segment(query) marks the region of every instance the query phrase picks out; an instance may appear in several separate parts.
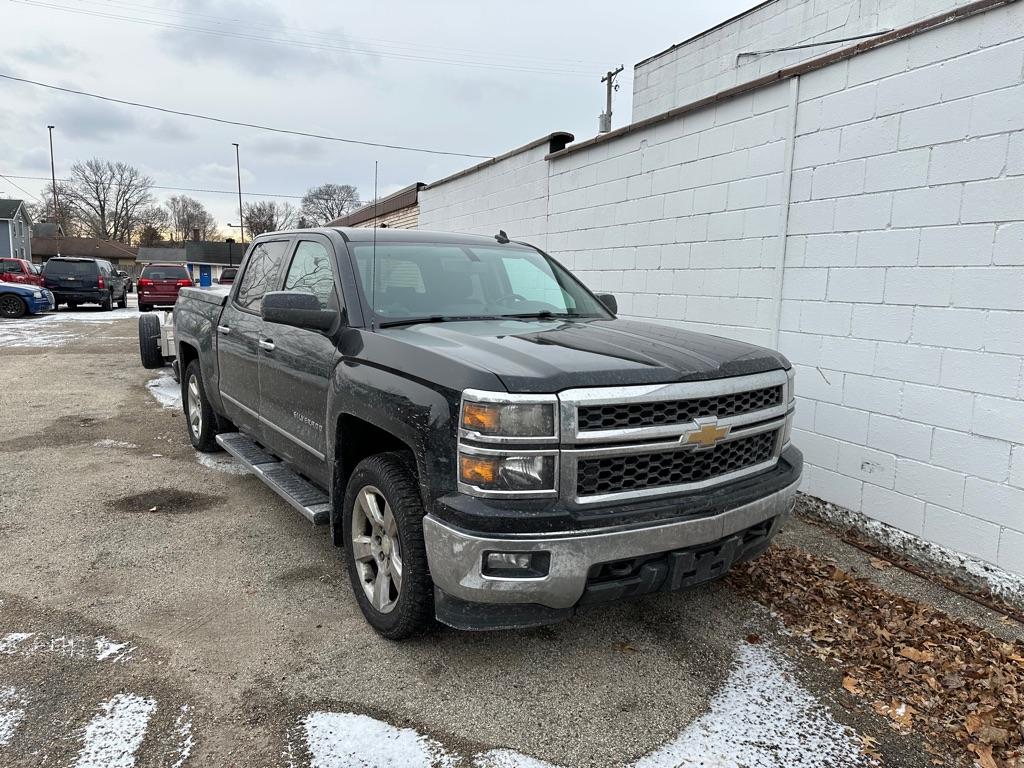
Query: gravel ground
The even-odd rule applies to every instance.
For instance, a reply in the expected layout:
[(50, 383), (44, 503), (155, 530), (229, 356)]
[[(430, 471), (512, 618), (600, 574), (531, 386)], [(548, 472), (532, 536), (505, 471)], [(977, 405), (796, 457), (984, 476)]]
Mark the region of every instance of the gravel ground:
[[(680, 765), (775, 766), (869, 765), (860, 748), (873, 738), (886, 766), (926, 766), (931, 759), (912, 736), (900, 735), (840, 687), (841, 671), (825, 666), (761, 607), (718, 584), (687, 593), (659, 595), (582, 614), (566, 624), (531, 631), (470, 634), (441, 629), (418, 641), (395, 644), (382, 640), (364, 623), (326, 530), (313, 527), (257, 481), (222, 456), (203, 460), (189, 447), (181, 412), (160, 406), (146, 385), (161, 374), (140, 368), (133, 319), (79, 322), (63, 312), (45, 322), (47, 345), (33, 346), (19, 329), (17, 347), (0, 341), (0, 764), (4, 766), (351, 766), (455, 764), (486, 766), (619, 766), (639, 762), (649, 768)], [(977, 623), (997, 624), (995, 615), (892, 569), (878, 576), (889, 589), (909, 590)], [(819, 548), (860, 572), (865, 557), (819, 529), (794, 522), (787, 540)]]

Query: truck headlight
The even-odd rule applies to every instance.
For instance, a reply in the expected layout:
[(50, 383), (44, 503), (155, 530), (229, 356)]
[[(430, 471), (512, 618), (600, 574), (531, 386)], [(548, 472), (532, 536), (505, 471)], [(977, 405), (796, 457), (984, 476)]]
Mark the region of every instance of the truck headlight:
[(460, 414), (460, 429), (463, 437), (489, 442), (527, 441), (552, 442), (557, 440), (556, 398), (552, 395), (516, 395), (468, 390), (463, 393)]
[(528, 495), (552, 493), (556, 490), (556, 455), (552, 453), (477, 453), (461, 449), (459, 455), (459, 482), (468, 493), (481, 492), (499, 494), (523, 494)]

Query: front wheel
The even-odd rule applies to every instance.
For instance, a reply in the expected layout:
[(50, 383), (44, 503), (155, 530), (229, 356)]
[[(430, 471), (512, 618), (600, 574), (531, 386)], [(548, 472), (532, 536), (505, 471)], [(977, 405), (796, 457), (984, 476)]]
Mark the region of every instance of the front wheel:
[(432, 625), (434, 616), (433, 585), (429, 573), (424, 542), (422, 521), (424, 512), (416, 480), (402, 454), (390, 453), (373, 456), (361, 462), (354, 471), (347, 487), (342, 520), (348, 572), (357, 601), (368, 623), (380, 634), (388, 639), (399, 640), (421, 633)]
[(217, 417), (205, 393), (199, 360), (193, 360), (187, 367), (182, 383), (182, 397), (190, 441), (195, 449), (201, 452), (208, 453), (220, 450), (216, 441), (217, 427)]
[(7, 318), (19, 318), (26, 314), (27, 310), (26, 304), (20, 297), (12, 295), (0, 296), (0, 316)]

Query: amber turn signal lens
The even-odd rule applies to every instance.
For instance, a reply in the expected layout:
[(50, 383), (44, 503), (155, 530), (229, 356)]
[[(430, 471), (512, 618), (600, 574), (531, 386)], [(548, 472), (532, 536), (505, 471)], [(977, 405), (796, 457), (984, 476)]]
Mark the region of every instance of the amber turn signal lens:
[(485, 433), (497, 433), (500, 425), (500, 406), (493, 404), (489, 404), (466, 402), (463, 407), (462, 420), (462, 428)]
[(499, 462), (497, 458), (484, 457), (464, 455), (460, 455), (459, 459), (460, 469), (460, 477), (463, 482), (475, 486), (484, 487), (493, 485), (496, 479)]

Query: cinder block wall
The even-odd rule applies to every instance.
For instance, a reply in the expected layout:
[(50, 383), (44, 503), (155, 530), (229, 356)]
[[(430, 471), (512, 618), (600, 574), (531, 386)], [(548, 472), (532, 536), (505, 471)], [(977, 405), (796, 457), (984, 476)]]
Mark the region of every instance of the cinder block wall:
[(779, 70), (847, 46), (848, 42), (752, 56), (741, 54), (842, 39), (893, 29), (965, 4), (960, 0), (776, 0), (756, 7), (730, 23), (711, 30), (686, 43), (637, 64), (634, 69), (633, 120), (637, 121)]
[(1018, 2), (879, 48), (800, 77), (797, 88), (785, 81), (681, 117), (544, 159), (537, 149), (421, 193), (421, 227), (491, 233), (500, 228), (547, 248), (595, 289), (617, 293), (622, 314), (767, 344), (777, 343), (798, 368), (798, 421), (794, 439), (808, 458), (804, 491), (956, 551), (1024, 576), (1024, 3)]

